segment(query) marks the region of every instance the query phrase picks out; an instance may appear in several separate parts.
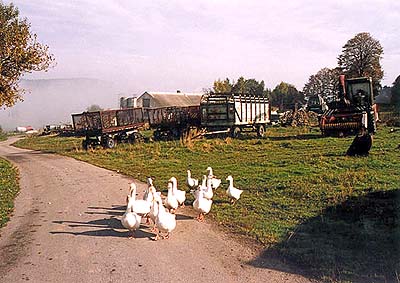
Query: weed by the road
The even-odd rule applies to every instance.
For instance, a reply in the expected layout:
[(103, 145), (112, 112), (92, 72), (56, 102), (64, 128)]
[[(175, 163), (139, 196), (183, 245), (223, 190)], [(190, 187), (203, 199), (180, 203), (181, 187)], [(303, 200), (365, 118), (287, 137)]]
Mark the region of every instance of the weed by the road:
[(5, 160), (0, 158), (0, 227), (4, 226), (7, 221), (8, 221), (10, 213), (12, 212), (14, 199), (19, 189), (18, 182), (18, 173), (16, 169), (9, 162)]

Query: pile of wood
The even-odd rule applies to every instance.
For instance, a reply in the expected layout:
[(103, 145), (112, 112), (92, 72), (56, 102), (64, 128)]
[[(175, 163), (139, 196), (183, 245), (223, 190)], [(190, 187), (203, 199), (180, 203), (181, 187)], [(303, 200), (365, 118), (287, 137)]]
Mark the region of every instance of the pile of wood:
[(302, 126), (318, 126), (318, 114), (312, 111), (307, 111), (303, 109), (300, 109), (296, 111), (287, 111), (283, 113), (280, 117), (279, 121), (280, 125), (285, 126), (301, 127)]

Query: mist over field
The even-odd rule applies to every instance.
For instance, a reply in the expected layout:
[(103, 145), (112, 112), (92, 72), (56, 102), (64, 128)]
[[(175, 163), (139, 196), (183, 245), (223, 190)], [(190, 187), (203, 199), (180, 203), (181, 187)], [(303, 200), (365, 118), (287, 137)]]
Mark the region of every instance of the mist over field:
[(104, 109), (118, 107), (119, 97), (123, 95), (113, 83), (101, 80), (82, 78), (77, 78), (73, 79), (52, 79), (30, 80), (22, 80), (20, 86), (27, 91), (24, 95), (24, 101), (18, 103), (13, 107), (0, 110), (0, 125), (5, 131), (13, 130), (18, 126), (31, 126), (35, 128), (40, 128), (47, 124), (71, 123), (71, 114), (85, 111), (87, 107), (93, 104), (97, 104)]

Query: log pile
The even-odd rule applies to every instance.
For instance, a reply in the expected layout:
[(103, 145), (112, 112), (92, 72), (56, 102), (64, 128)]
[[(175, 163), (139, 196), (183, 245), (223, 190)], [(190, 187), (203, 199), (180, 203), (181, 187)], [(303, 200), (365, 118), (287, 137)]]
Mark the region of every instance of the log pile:
[(312, 111), (307, 111), (303, 109), (300, 109), (296, 111), (287, 111), (283, 113), (280, 117), (279, 122), (281, 126), (291, 126), (295, 127), (308, 126), (318, 126), (318, 114)]

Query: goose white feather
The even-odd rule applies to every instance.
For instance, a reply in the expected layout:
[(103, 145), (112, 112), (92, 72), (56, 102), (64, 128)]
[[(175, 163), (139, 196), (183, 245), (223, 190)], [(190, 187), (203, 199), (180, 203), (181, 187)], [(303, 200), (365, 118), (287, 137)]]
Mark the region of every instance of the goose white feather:
[(136, 185), (135, 183), (131, 183), (130, 188), (130, 197), (128, 202), (128, 206), (130, 206), (133, 212), (134, 212), (142, 216), (143, 216), (151, 211), (150, 210), (151, 203), (145, 200), (136, 200), (136, 189), (137, 191)]
[(196, 188), (198, 186), (199, 182), (198, 180), (191, 177), (191, 171), (189, 170), (187, 170), (187, 178), (186, 183), (189, 188), (192, 189)]
[(234, 201), (238, 200), (243, 192), (243, 190), (238, 189), (233, 186), (233, 177), (231, 176), (229, 176), (225, 179), (229, 181), (229, 185), (226, 191), (226, 193), (231, 199), (231, 201), (236, 202)]
[(201, 188), (204, 193), (205, 194), (203, 194), (206, 199), (211, 200), (214, 194), (211, 186), (211, 179), (208, 177), (204, 175), (203, 178)]
[(168, 182), (168, 191), (167, 198), (165, 204), (167, 208), (171, 211), (171, 210), (175, 210), (178, 208), (178, 204), (179, 205), (177, 200), (173, 193), (173, 186), (172, 182)]
[(147, 179), (147, 188), (144, 193), (143, 198), (143, 200), (145, 200), (151, 203), (153, 199), (153, 195), (154, 194), (150, 193), (150, 188), (154, 188), (152, 179), (153, 178), (149, 177)]
[[(141, 216), (132, 211), (132, 207), (128, 205), (125, 212), (120, 220), (122, 225), (132, 233), (132, 236), (130, 237), (134, 237), (134, 233), (140, 226), (141, 220)], [(130, 200), (131, 196), (128, 195), (128, 200)]]
[(213, 169), (211, 167), (207, 167), (206, 172), (207, 170), (207, 176), (210, 180), (212, 190), (213, 189), (217, 189), (221, 184), (222, 180), (220, 179), (215, 178), (215, 176), (213, 174)]
[(204, 221), (204, 216), (210, 212), (212, 204), (212, 200), (204, 197), (204, 191), (200, 189), (199, 189), (195, 191), (193, 190), (191, 191), (195, 198), (195, 200), (193, 203), (193, 207), (195, 211), (199, 212), (199, 216), (196, 218), (200, 221)]
[[(169, 234), (176, 228), (176, 216), (166, 211), (161, 201), (157, 201), (158, 205), (158, 213), (156, 219), (156, 225), (159, 231), (160, 232), (164, 232), (168, 234), (163, 238), (169, 238)], [(159, 233), (158, 233), (155, 239), (156, 241), (159, 237)]]
[(186, 199), (186, 191), (180, 190), (177, 187), (177, 180), (175, 177), (171, 177), (170, 180), (170, 182), (172, 182), (173, 191), (172, 189), (173, 194), (178, 202), (179, 205), (184, 206), (184, 203)]

